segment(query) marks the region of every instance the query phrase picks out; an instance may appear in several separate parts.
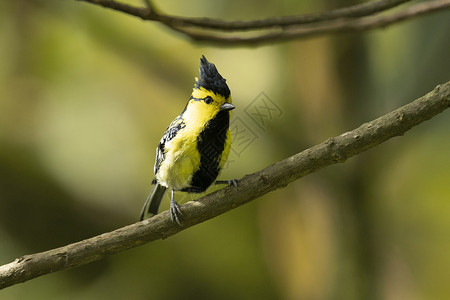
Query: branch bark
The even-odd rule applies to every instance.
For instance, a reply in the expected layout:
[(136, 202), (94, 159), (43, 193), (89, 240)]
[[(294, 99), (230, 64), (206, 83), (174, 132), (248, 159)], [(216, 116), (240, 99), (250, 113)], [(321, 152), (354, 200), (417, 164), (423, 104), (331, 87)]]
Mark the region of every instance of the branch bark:
[[(383, 27), (426, 14), (450, 8), (450, 0), (439, 0), (427, 1), (415, 4), (403, 10), (390, 15), (377, 15), (411, 0), (380, 0), (325, 12), (247, 21), (230, 21), (208, 18), (193, 18), (178, 16), (174, 16), (158, 12), (149, 0), (146, 7), (138, 7), (110, 0), (76, 0), (98, 5), (108, 8), (149, 21), (159, 22), (174, 30), (194, 40), (232, 46), (237, 46), (266, 44), (276, 41), (291, 40), (316, 36), (339, 32), (362, 31)], [(256, 34), (250, 36), (243, 31), (258, 30)], [(230, 36), (229, 32), (239, 32)]]
[(450, 81), (437, 87), (432, 91), (424, 96), (402, 107), (353, 130), (327, 140), (322, 143), (305, 150), (284, 160), (277, 162), (255, 173), (244, 176), (239, 182), (238, 188), (228, 187), (207, 195), (196, 201), (189, 202), (181, 206), (184, 218), (181, 226), (173, 224), (167, 211), (161, 213), (149, 219), (88, 239), (55, 249), (39, 253), (23, 256), (8, 264), (0, 266), (0, 289), (46, 274), (76, 267), (101, 259), (109, 255), (147, 243), (152, 241), (169, 237), (185, 229), (217, 216), (253, 200), (267, 193), (286, 186), (291, 182), (327, 166), (344, 161), (349, 158), (373, 147), (395, 136), (400, 136), (415, 126), (435, 116), (450, 106)]

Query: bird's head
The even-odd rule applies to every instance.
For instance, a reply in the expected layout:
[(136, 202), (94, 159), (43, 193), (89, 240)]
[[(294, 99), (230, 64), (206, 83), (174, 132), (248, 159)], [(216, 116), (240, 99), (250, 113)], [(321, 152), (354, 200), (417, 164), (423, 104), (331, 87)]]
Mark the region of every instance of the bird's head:
[(226, 79), (221, 76), (217, 70), (214, 64), (209, 62), (203, 55), (201, 59), (200, 58), (199, 78), (196, 78), (196, 83), (194, 89), (199, 89), (203, 88), (204, 89), (212, 92), (223, 97), (223, 98), (228, 99), (230, 95), (230, 91), (226, 83)]
[(187, 105), (186, 112), (187, 113), (193, 114), (193, 118), (197, 120), (204, 119), (210, 120), (220, 112), (227, 112), (235, 108), (235, 106), (231, 104), (231, 93), (225, 79), (218, 72), (214, 64), (209, 62), (203, 55), (200, 61), (199, 76), (196, 80), (192, 95)]

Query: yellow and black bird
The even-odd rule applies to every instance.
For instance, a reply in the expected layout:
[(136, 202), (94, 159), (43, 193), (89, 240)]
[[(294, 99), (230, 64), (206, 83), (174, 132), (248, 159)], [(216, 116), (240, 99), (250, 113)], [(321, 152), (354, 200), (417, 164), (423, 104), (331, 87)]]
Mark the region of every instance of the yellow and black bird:
[(200, 60), (199, 76), (196, 80), (192, 94), (181, 114), (174, 119), (165, 132), (156, 149), (156, 159), (154, 167), (155, 178), (153, 182), (155, 186), (146, 201), (141, 213), (140, 220), (158, 213), (159, 206), (166, 189), (171, 189), (170, 213), (172, 220), (180, 224), (181, 209), (174, 197), (174, 191), (181, 191), (191, 193), (202, 193), (213, 183), (226, 183), (236, 185), (236, 180), (224, 181), (215, 181), (224, 165), (229, 155), (231, 143), (231, 135), (229, 127), (230, 111), (236, 107), (231, 102), (231, 93), (225, 79), (220, 75), (215, 66), (203, 56)]

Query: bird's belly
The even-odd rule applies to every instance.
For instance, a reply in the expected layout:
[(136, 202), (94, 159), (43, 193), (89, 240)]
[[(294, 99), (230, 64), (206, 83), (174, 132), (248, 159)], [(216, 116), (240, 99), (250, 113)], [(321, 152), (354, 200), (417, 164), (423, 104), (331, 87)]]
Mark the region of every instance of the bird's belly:
[(191, 180), (194, 173), (199, 169), (200, 161), (200, 157), (196, 148), (196, 142), (192, 143), (180, 141), (179, 143), (173, 143), (166, 154), (166, 158), (161, 165), (156, 176), (158, 182), (167, 187), (174, 190), (180, 190), (190, 186)]

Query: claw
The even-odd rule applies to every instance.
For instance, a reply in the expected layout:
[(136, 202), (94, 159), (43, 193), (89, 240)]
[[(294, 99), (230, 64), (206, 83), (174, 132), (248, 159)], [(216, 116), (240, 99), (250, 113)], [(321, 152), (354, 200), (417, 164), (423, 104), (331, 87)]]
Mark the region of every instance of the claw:
[(234, 178), (235, 179), (228, 180), (228, 185), (230, 186), (232, 185), (236, 187), (237, 189), (238, 187), (238, 179)]
[(182, 214), (181, 209), (179, 205), (174, 199), (174, 193), (173, 189), (171, 195), (170, 210), (170, 214), (172, 221), (178, 223), (176, 224), (181, 225), (180, 217)]
[(234, 178), (236, 179), (226, 180), (218, 180), (214, 183), (217, 184), (227, 184), (228, 186), (232, 186), (232, 185), (237, 188), (238, 188), (238, 179)]

